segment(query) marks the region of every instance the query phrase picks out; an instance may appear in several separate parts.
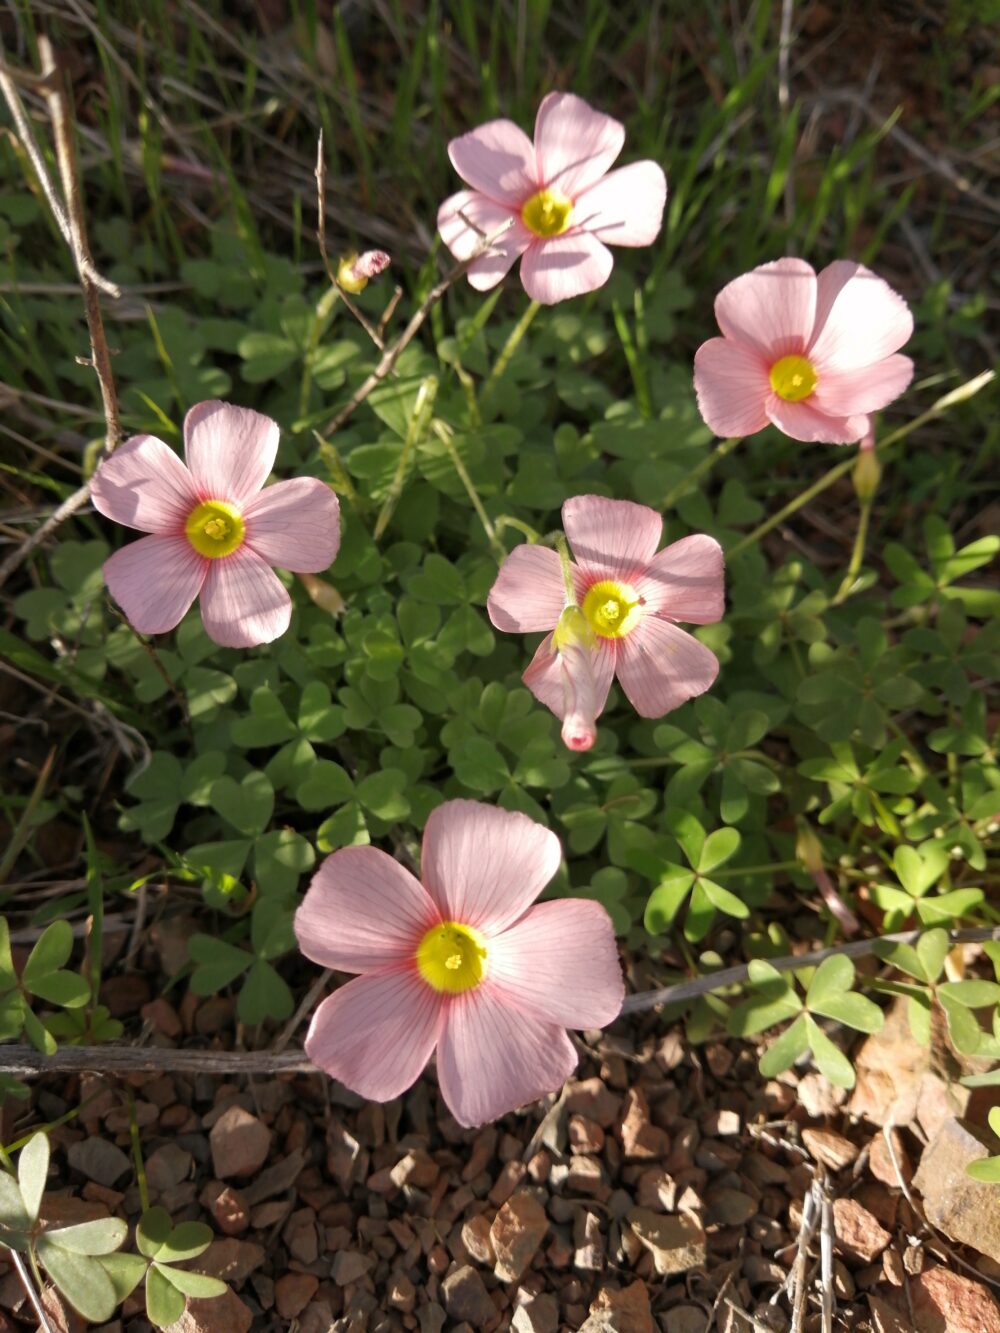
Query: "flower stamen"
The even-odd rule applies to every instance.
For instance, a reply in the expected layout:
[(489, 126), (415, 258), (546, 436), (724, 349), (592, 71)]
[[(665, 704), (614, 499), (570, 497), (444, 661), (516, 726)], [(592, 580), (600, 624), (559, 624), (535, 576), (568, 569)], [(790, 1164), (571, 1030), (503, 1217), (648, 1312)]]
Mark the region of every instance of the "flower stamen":
[(522, 220), (527, 228), (538, 237), (550, 237), (561, 234), (569, 228), (573, 211), (573, 202), (552, 190), (542, 189), (526, 201), (521, 210)]
[(223, 501), (211, 500), (199, 504), (188, 517), (185, 526), (185, 533), (190, 543), (200, 555), (210, 558), (217, 558), (230, 555), (242, 545), (245, 533), (245, 523), (243, 517), (235, 507)]
[(639, 622), (642, 614), (639, 595), (630, 585), (609, 580), (602, 580), (592, 585), (585, 595), (582, 604), (583, 613), (594, 632), (602, 638), (622, 638), (631, 632)]
[(472, 927), (449, 921), (434, 926), (423, 935), (417, 948), (415, 959), (420, 975), (436, 991), (452, 994), (458, 994), (478, 986), (486, 975), (487, 965), (487, 953), (484, 937)]
[(785, 401), (797, 402), (809, 397), (815, 390), (818, 380), (815, 368), (807, 358), (797, 355), (789, 355), (778, 360), (770, 370), (770, 384), (775, 393)]

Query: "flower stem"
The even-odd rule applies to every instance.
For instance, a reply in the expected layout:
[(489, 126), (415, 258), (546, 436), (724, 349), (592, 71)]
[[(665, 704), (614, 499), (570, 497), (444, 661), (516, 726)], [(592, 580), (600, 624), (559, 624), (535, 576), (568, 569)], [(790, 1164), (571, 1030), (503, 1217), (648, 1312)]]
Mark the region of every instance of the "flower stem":
[(438, 379), (434, 376), (428, 376), (422, 382), (417, 394), (413, 411), (407, 426), (407, 431), (391, 484), (377, 519), (373, 532), (373, 541), (378, 542), (390, 521), (403, 489), (411, 456), (425, 429), (431, 414), (438, 387)]
[(832, 607), (842, 604), (850, 594), (860, 569), (864, 555), (868, 532), (873, 498), (860, 501), (858, 523), (849, 564), (839, 588), (831, 602)]
[(484, 383), (480, 399), (481, 407), (485, 407), (495, 390), (497, 384), (515, 353), (541, 306), (538, 301), (531, 301), (522, 316), (509, 335), (492, 370)]
[[(851, 470), (855, 464), (854, 454), (832, 467), (816, 482), (729, 549), (726, 554), (731, 559), (758, 542), (761, 538)], [(994, 379), (994, 371), (986, 371), (935, 401), (926, 411), (889, 434), (874, 447), (879, 455), (958, 402), (973, 396)]]
[(131, 1088), (125, 1088), (129, 1117), (130, 1140), (142, 1214), (149, 1210), (150, 1204), (147, 1180), (145, 1171), (135, 1104), (135, 1097)]
[(735, 449), (744, 437), (731, 437), (721, 441), (697, 466), (686, 474), (684, 478), (669, 490), (661, 502), (660, 508), (665, 510), (674, 504), (680, 496), (686, 493), (694, 483), (711, 470), (717, 462)]
[(443, 442), (451, 460), (483, 528), (499, 566), (506, 558), (508, 553), (497, 537), (497, 532), (488, 516), (472, 480), (454, 444), (450, 428), (442, 421), (434, 419), (431, 424), (432, 430)]
[(574, 606), (577, 602), (572, 570), (572, 563), (567, 541), (563, 533), (559, 532), (554, 536), (554, 543), (560, 559), (568, 606)]

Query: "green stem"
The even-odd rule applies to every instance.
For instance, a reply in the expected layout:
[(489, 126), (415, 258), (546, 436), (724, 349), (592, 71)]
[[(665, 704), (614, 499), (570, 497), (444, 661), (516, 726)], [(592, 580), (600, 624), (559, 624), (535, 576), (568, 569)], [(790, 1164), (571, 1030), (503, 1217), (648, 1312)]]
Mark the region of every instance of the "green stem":
[(865, 550), (873, 501), (873, 497), (860, 502), (858, 524), (851, 556), (846, 572), (838, 590), (831, 602), (832, 607), (842, 604), (849, 596), (861, 567)]
[(493, 368), (484, 384), (480, 400), (481, 407), (485, 408), (495, 389), (541, 306), (539, 302), (532, 300), (508, 337)]
[(494, 529), (497, 535), (509, 526), (522, 533), (530, 544), (538, 544), (542, 539), (539, 533), (528, 524), (512, 516), (502, 515), (495, 520)]
[(661, 510), (667, 510), (704, 475), (714, 468), (715, 464), (735, 449), (744, 437), (731, 437), (721, 441), (696, 467), (687, 473), (683, 479), (670, 489), (660, 503)]
[(483, 528), (498, 564), (502, 564), (508, 553), (499, 540), (495, 529), (484, 507), (472, 480), (453, 442), (451, 429), (443, 422), (435, 419), (432, 424), (433, 431), (443, 443)]
[(563, 533), (559, 532), (555, 536), (555, 546), (560, 559), (562, 573), (567, 601), (567, 605), (572, 606), (576, 605), (576, 592), (573, 577), (573, 567), (567, 541)]
[(130, 1087), (125, 1089), (128, 1106), (131, 1148), (140, 1198), (141, 1210), (144, 1215), (149, 1209), (150, 1205), (148, 1187), (141, 1146), (139, 1128), (136, 1114), (134, 1093)]
[(617, 301), (613, 305), (613, 317), (618, 335), (627, 361), (635, 392), (638, 410), (644, 419), (651, 419), (653, 415), (651, 399), (646, 375), (644, 354), (646, 342), (640, 295), (637, 291), (637, 322), (636, 335), (634, 339), (625, 314)]
[(390, 487), (378, 516), (373, 532), (373, 541), (378, 542), (389, 523), (404, 487), (411, 454), (423, 433), (434, 404), (438, 388), (438, 382), (435, 376), (428, 376), (421, 383), (407, 427), (407, 431)]
[[(751, 532), (727, 551), (727, 558), (731, 559), (758, 542), (765, 535), (846, 474), (854, 467), (857, 458), (853, 455), (829, 469), (820, 479)], [(934, 419), (955, 404), (976, 394), (994, 378), (994, 372), (987, 370), (937, 400), (926, 411), (889, 434), (875, 446), (875, 452), (881, 454), (929, 421)]]
[(333, 308), (339, 296), (339, 289), (332, 285), (316, 305), (309, 333), (308, 341), (303, 360), (303, 372), (299, 398), (299, 416), (305, 418), (308, 413), (308, 404), (314, 366), (321, 338)]

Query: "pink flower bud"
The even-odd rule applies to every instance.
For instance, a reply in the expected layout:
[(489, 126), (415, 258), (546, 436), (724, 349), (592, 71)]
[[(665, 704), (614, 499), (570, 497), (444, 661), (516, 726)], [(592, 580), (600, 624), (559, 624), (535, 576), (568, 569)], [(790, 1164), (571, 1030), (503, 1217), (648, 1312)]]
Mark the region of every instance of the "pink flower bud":
[(359, 256), (354, 252), (343, 257), (338, 264), (337, 275), (338, 286), (353, 294), (361, 293), (370, 279), (382, 273), (391, 264), (391, 257), (384, 251), (374, 250), (366, 252)]
[(553, 634), (553, 646), (559, 657), (561, 682), (563, 693), (563, 722), (561, 734), (564, 743), (570, 750), (583, 751), (590, 749), (596, 741), (596, 693), (592, 654), (595, 636), (582, 610), (576, 606), (565, 607)]

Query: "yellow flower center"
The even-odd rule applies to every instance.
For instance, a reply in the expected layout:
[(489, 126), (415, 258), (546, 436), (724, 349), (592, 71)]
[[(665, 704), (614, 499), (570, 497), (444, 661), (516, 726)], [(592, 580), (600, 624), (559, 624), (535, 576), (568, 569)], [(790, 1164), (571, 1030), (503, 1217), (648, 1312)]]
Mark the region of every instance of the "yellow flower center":
[(473, 988), (480, 984), (486, 974), (487, 956), (484, 937), (474, 928), (454, 922), (444, 922), (433, 927), (425, 933), (417, 948), (416, 961), (421, 976), (436, 991), (457, 994)]
[(211, 558), (227, 556), (239, 548), (243, 541), (245, 533), (245, 524), (241, 515), (235, 507), (223, 501), (213, 500), (200, 503), (188, 517), (185, 527), (186, 536), (194, 548), (200, 555)]
[(778, 396), (787, 401), (797, 402), (809, 397), (817, 386), (817, 377), (815, 369), (809, 360), (804, 357), (796, 355), (790, 355), (782, 358), (773, 365), (770, 371), (770, 379), (771, 387)]
[(639, 622), (642, 614), (639, 596), (630, 585), (609, 580), (603, 580), (592, 585), (585, 594), (582, 605), (583, 614), (596, 634), (605, 638), (622, 638), (631, 632)]
[(568, 229), (573, 211), (572, 201), (550, 190), (543, 189), (531, 197), (523, 206), (521, 212), (522, 221), (536, 236), (549, 237), (561, 234)]

